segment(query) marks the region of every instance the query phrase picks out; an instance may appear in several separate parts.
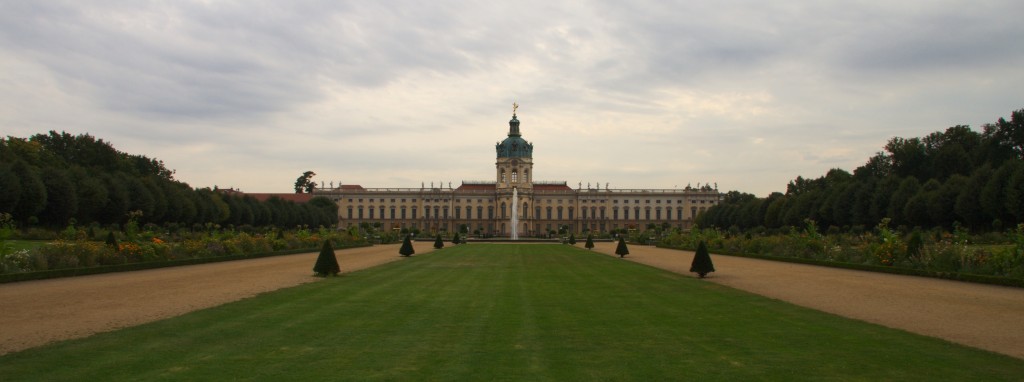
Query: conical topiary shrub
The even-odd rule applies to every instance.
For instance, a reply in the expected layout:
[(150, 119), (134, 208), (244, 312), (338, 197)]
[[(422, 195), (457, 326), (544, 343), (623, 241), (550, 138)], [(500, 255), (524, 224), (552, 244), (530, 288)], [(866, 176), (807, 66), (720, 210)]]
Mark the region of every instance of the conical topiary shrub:
[(444, 247), (443, 239), (442, 238), (440, 234), (439, 233), (436, 237), (436, 239), (433, 246), (434, 246), (435, 249), (440, 249)]
[(700, 278), (704, 278), (709, 273), (715, 271), (712, 261), (705, 243), (702, 240), (699, 244), (691, 265), (690, 272), (696, 272)]
[(569, 243), (570, 245), (574, 245), (576, 244), (576, 240), (574, 234), (571, 234), (569, 238)]
[(456, 232), (453, 237), (452, 242), (455, 245), (457, 245), (461, 243), (461, 240), (458, 232)]
[(589, 250), (593, 248), (594, 248), (595, 245), (594, 244), (592, 235), (588, 235), (585, 245), (585, 249), (586, 248)]
[(619, 240), (615, 253), (616, 254), (620, 256), (620, 258), (623, 258), (624, 256), (629, 254), (628, 248), (625, 242), (623, 237), (620, 237)]
[(415, 252), (411, 242), (410, 235), (406, 235), (402, 245), (399, 252), (401, 256), (406, 257), (413, 255)]
[(110, 246), (116, 251), (118, 250), (119, 246), (114, 234), (113, 231), (109, 231), (105, 241), (105, 244)]
[(313, 268), (314, 275), (318, 277), (335, 276), (340, 272), (340, 267), (337, 261), (333, 247), (330, 240), (325, 240), (315, 264)]

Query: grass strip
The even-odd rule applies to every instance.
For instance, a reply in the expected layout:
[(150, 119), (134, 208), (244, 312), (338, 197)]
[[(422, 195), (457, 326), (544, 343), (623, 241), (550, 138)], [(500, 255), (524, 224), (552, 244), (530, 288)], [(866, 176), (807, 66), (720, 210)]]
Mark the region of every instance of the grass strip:
[(142, 326), (0, 356), (0, 375), (7, 380), (462, 380), (641, 381), (664, 380), (945, 380), (1019, 380), (1024, 373), (1022, 360), (807, 309), (600, 254), (562, 245), (470, 245), (445, 249), (361, 271)]

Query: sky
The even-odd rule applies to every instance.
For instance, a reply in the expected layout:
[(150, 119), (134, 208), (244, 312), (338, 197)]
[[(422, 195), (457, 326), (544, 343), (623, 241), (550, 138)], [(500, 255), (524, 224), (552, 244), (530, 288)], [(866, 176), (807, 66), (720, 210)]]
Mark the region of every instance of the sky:
[(245, 192), (290, 192), (303, 171), (315, 171), (314, 181), (370, 187), (418, 187), (422, 184), (494, 179), (495, 144), (506, 137), (515, 101), (523, 137), (534, 144), (534, 179), (625, 188), (669, 189), (708, 183), (765, 197), (798, 176), (816, 178), (837, 167), (852, 172), (894, 137), (919, 137), (960, 124), (977, 129), (1024, 107), (1024, 1), (564, 1), (96, 1), (0, 0), (0, 136), (24, 137), (51, 131), (93, 135), (121, 151), (161, 160), (191, 187), (237, 188)]

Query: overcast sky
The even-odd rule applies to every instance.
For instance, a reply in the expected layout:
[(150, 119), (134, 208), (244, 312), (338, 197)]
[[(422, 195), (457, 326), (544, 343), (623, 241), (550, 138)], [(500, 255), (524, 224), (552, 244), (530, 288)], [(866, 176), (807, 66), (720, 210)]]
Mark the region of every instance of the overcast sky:
[(506, 136), (513, 102), (518, 102), (522, 136), (534, 144), (535, 179), (608, 184), (613, 188), (670, 188), (713, 182), (723, 191), (736, 190), (766, 196), (797, 176), (819, 177), (833, 167), (853, 171), (894, 136), (917, 137), (961, 123), (979, 128), (1024, 107), (1024, 1), (1002, 1), (628, 1), (194, 1), (0, 1), (0, 135), (24, 137), (51, 130), (90, 134), (112, 143), (118, 150), (160, 159), (191, 187), (235, 187), (247, 192), (291, 192), (296, 178), (308, 169), (318, 173), (314, 180), (377, 187), (418, 187), (422, 183), (494, 179), (495, 143)]

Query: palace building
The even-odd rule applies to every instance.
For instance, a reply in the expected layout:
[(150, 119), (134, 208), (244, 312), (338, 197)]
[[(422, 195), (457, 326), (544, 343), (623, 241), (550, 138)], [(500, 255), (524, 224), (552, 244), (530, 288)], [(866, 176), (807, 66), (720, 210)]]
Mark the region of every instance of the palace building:
[[(534, 179), (533, 144), (523, 139), (514, 107), (507, 137), (495, 146), (496, 154), (494, 181), (464, 181), (456, 188), (441, 184), (411, 188), (367, 188), (359, 185), (339, 184), (314, 190), (314, 195), (328, 197), (339, 205), (339, 227), (343, 228), (364, 223), (379, 223), (383, 229), (416, 229), (427, 232), (454, 231), (464, 229), (470, 233), (508, 237), (513, 231), (512, 222), (516, 220), (518, 237), (547, 236), (563, 227), (574, 233), (592, 232), (596, 233), (622, 229), (643, 229), (651, 225), (684, 229), (691, 227), (696, 216), (720, 202), (722, 196), (714, 186), (679, 189), (613, 189), (579, 185), (574, 189), (564, 181), (538, 181)], [(512, 208), (513, 199), (517, 201), (517, 208)], [(510, 217), (514, 210), (518, 219)]]

